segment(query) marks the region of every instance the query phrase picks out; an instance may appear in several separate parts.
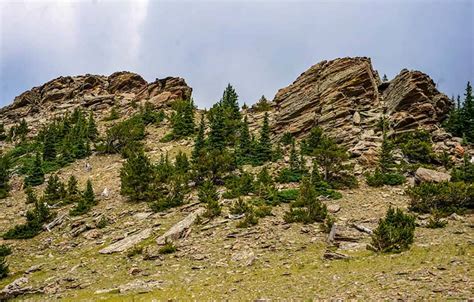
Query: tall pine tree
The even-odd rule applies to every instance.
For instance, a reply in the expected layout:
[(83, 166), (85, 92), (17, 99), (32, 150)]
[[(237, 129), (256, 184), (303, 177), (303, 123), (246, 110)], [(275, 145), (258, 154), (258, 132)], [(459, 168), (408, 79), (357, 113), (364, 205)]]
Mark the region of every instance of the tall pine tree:
[(92, 110), (89, 115), (88, 123), (87, 128), (87, 136), (90, 140), (94, 141), (98, 136), (99, 133), (98, 132), (96, 124), (94, 118)]
[(268, 161), (271, 161), (272, 157), (272, 146), (270, 138), (270, 134), (269, 119), (268, 112), (266, 112), (264, 116), (264, 119), (262, 127), (260, 133), (260, 137), (258, 145), (258, 152), (257, 156), (259, 160), (260, 163), (264, 163)]
[(37, 152), (35, 158), (33, 166), (30, 170), (27, 177), (25, 177), (25, 184), (31, 186), (36, 186), (41, 184), (44, 183), (44, 173), (43, 171), (41, 157), (39, 152)]
[(120, 173), (121, 179), (121, 194), (128, 197), (133, 201), (145, 201), (150, 200), (153, 196), (153, 186), (155, 179), (155, 171), (148, 157), (142, 152), (140, 152), (128, 158), (126, 162), (123, 166)]
[(194, 148), (192, 152), (192, 159), (193, 163), (196, 163), (198, 159), (202, 154), (204, 152), (205, 144), (205, 118), (206, 112), (204, 112), (201, 117), (198, 133), (195, 140)]
[(215, 104), (209, 112), (210, 131), (208, 140), (210, 149), (213, 149), (222, 151), (226, 145), (226, 140), (225, 121), (224, 110), (220, 104)]

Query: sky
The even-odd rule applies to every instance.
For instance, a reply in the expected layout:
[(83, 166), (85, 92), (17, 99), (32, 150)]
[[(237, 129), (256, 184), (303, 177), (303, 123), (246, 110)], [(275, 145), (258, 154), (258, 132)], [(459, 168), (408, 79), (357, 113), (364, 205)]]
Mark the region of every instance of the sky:
[(0, 106), (10, 104), (16, 95), (59, 76), (91, 73), (108, 75), (116, 71), (126, 70), (138, 73), (148, 81), (169, 76), (182, 76), (193, 89), (193, 98), (199, 107), (207, 107), (219, 100), (227, 83), (231, 83), (239, 95), (240, 103), (253, 104), (262, 94), (271, 100), (278, 90), (292, 83), (301, 73), (319, 61), (349, 56), (366, 56), (371, 58), (375, 69), (393, 79), (403, 68), (423, 71), (431, 76), (440, 90), (449, 96), (463, 93), (467, 81), (474, 81), (474, 0), (397, 0), (293, 1), (289, 0), (187, 1), (116, 1), (87, 0), (79, 1), (24, 1), (0, 0)]

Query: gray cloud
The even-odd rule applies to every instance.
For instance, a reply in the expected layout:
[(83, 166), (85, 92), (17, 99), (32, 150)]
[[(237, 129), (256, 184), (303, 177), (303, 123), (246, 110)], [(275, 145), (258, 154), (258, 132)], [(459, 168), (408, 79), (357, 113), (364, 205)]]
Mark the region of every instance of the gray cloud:
[(345, 56), (369, 56), (380, 73), (393, 77), (403, 68), (416, 69), (426, 72), (439, 84), (440, 89), (449, 95), (463, 92), (466, 81), (474, 79), (473, 1), (403, 1), (240, 1), (138, 1), (24, 2), (1, 2), (0, 7), (0, 104), (9, 104), (17, 94), (57, 76), (88, 73), (109, 74), (118, 70), (130, 70), (141, 74), (148, 80), (171, 75), (184, 77), (194, 89), (194, 97), (199, 106), (208, 106), (219, 99), (227, 82), (234, 84), (242, 102), (252, 103), (264, 94), (271, 98), (277, 90), (289, 84), (307, 68), (321, 60)]

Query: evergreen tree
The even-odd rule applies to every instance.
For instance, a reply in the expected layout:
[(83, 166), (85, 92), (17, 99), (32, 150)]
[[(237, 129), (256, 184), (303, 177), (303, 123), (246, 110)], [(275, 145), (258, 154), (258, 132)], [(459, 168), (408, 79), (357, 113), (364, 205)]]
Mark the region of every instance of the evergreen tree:
[(238, 150), (239, 154), (239, 161), (246, 163), (251, 159), (253, 152), (252, 148), (250, 135), (248, 121), (247, 116), (245, 116), (243, 121), (240, 127), (239, 146)]
[(241, 118), (240, 113), (240, 108), (238, 102), (238, 96), (235, 90), (231, 85), (230, 82), (224, 91), (221, 101), (222, 106), (226, 109), (229, 109), (229, 113), (228, 118), (229, 118), (234, 121), (240, 121)]
[(67, 184), (66, 203), (74, 203), (78, 202), (80, 198), (81, 198), (79, 189), (78, 188), (78, 182), (75, 176), (73, 175), (71, 175), (69, 179)]
[(220, 104), (215, 104), (209, 112), (210, 129), (208, 141), (210, 148), (216, 150), (222, 150), (225, 148), (226, 144), (225, 121), (224, 110)]
[(173, 107), (175, 111), (172, 116), (173, 136), (175, 138), (179, 138), (186, 137), (194, 133), (195, 129), (194, 118), (194, 105), (192, 100), (178, 100), (173, 103)]
[(382, 80), (382, 82), (387, 82), (388, 80), (388, 78), (386, 74), (384, 74)]
[(94, 118), (92, 110), (89, 115), (88, 123), (87, 128), (87, 136), (90, 140), (94, 141), (98, 136), (99, 133), (98, 132), (96, 124)]
[(270, 130), (268, 116), (268, 112), (266, 112), (264, 116), (264, 119), (262, 127), (260, 133), (260, 137), (258, 147), (258, 152), (257, 157), (260, 163), (264, 163), (268, 161), (271, 161), (272, 157), (272, 146), (270, 138)]
[(7, 136), (4, 125), (3, 123), (0, 123), (0, 141), (3, 141), (7, 139)]
[(9, 184), (10, 176), (10, 162), (9, 158), (5, 155), (0, 155), (0, 199), (6, 198), (8, 195), (10, 188)]
[(292, 143), (290, 151), (290, 155), (289, 159), (290, 169), (292, 172), (296, 172), (300, 171), (301, 164), (300, 159), (296, 150), (295, 141), (292, 141)]
[(204, 150), (205, 146), (205, 113), (203, 113), (201, 117), (200, 125), (199, 128), (198, 133), (195, 140), (194, 148), (192, 152), (192, 159), (193, 163), (197, 163), (197, 160)]
[(27, 177), (25, 177), (25, 184), (31, 186), (36, 186), (41, 184), (44, 183), (44, 175), (40, 154), (41, 153), (37, 152), (35, 158), (34, 164), (32, 168), (29, 172)]
[(218, 216), (221, 212), (221, 206), (219, 203), (219, 196), (216, 189), (214, 185), (211, 181), (205, 181), (199, 188), (198, 195), (199, 201), (206, 204), (206, 211), (204, 214), (205, 217), (212, 218)]
[(92, 206), (97, 204), (97, 202), (95, 198), (95, 194), (93, 190), (92, 183), (90, 179), (88, 179), (86, 186), (86, 190), (84, 191), (83, 196), (82, 196), (86, 204)]
[(74, 158), (79, 159), (81, 159), (87, 157), (88, 154), (87, 145), (84, 138), (81, 136), (80, 136), (76, 138), (74, 148)]
[(464, 133), (466, 137), (469, 142), (474, 142), (474, 102), (472, 88), (470, 82), (467, 82), (464, 104), (462, 114), (462, 116), (464, 124)]
[(56, 158), (56, 144), (53, 129), (49, 128), (51, 129), (47, 129), (44, 137), (43, 150), (43, 161), (54, 161)]
[(8, 275), (9, 271), (9, 269), (5, 259), (5, 257), (0, 257), (0, 280), (4, 278)]
[(60, 200), (63, 196), (61, 188), (62, 184), (59, 179), (60, 178), (56, 175), (51, 175), (48, 180), (47, 185), (44, 192), (45, 198), (48, 203), (54, 203)]
[(179, 151), (175, 159), (175, 172), (180, 174), (184, 175), (188, 172), (189, 168), (189, 162), (186, 154), (180, 151)]
[(25, 190), (26, 198), (26, 204), (36, 204), (38, 200), (34, 190), (29, 186), (27, 186)]
[(73, 147), (71, 142), (71, 138), (70, 135), (66, 135), (63, 139), (61, 146), (60, 153), (60, 160), (61, 164), (66, 165), (74, 161), (73, 155), (72, 152)]
[(26, 136), (28, 133), (28, 125), (25, 119), (22, 119), (19, 124), (15, 129), (15, 138), (19, 139), (22, 142), (26, 140)]
[(128, 158), (126, 162), (123, 166), (120, 173), (121, 179), (121, 194), (128, 197), (134, 201), (146, 201), (153, 197), (152, 189), (155, 178), (155, 172), (149, 158), (142, 152), (140, 152)]
[(236, 134), (239, 129), (241, 119), (240, 108), (238, 102), (238, 96), (234, 88), (229, 84), (224, 91), (223, 96), (219, 103), (222, 108), (224, 128), (223, 130), (224, 132), (225, 144), (234, 143), (236, 138)]
[(309, 178), (303, 178), (300, 188), (300, 192), (298, 197), (296, 201), (292, 203), (290, 207), (290, 211), (285, 214), (285, 221), (290, 222), (301, 222), (305, 223), (322, 222), (326, 218), (327, 214), (327, 210), (326, 205), (321, 202), (318, 198), (318, 195), (315, 188), (311, 182)]
[(345, 149), (337, 145), (335, 141), (329, 137), (323, 136), (320, 143), (319, 147), (314, 151), (315, 157), (317, 161), (324, 170), (324, 180), (328, 181), (333, 178), (334, 174), (341, 170), (343, 160), (344, 162), (348, 157)]

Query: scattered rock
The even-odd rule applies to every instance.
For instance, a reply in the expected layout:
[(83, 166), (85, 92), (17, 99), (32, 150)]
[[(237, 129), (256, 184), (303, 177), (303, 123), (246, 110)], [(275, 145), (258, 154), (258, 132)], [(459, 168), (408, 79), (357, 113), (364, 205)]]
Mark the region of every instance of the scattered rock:
[(144, 240), (151, 236), (152, 232), (152, 228), (147, 228), (136, 234), (128, 236), (121, 240), (99, 251), (99, 253), (104, 254), (109, 254), (118, 252), (122, 252), (130, 248), (143, 240)]
[(242, 250), (244, 251), (239, 251), (234, 253), (232, 256), (231, 260), (235, 262), (239, 262), (240, 263), (244, 266), (250, 266), (254, 263), (256, 258), (254, 252), (250, 250)]
[(191, 213), (182, 220), (173, 226), (166, 232), (155, 241), (160, 245), (166, 244), (166, 240), (176, 240), (180, 238), (185, 234), (195, 221), (197, 217), (201, 215), (205, 212), (205, 208), (199, 208)]
[(331, 213), (336, 213), (340, 211), (341, 207), (339, 205), (335, 204), (331, 204), (327, 206), (327, 210)]

